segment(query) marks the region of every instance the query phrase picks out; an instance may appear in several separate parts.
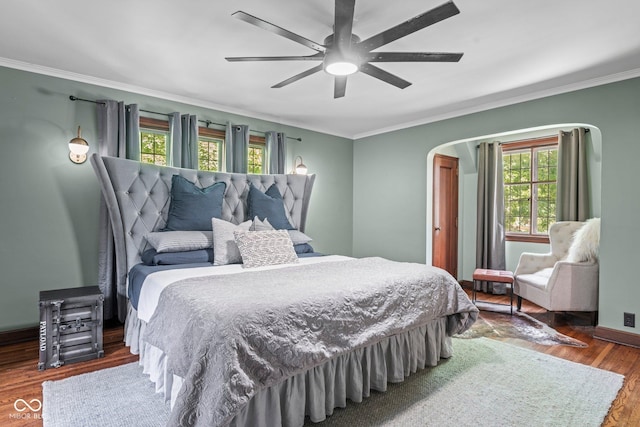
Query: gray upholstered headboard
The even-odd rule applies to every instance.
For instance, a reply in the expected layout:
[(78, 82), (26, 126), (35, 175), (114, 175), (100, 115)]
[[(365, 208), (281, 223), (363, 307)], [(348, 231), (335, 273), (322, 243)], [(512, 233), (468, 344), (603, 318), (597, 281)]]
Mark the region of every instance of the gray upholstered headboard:
[(304, 232), (309, 203), (315, 175), (262, 175), (210, 172), (153, 165), (125, 159), (105, 157), (93, 153), (91, 161), (99, 181), (106, 202), (113, 228), (116, 253), (116, 272), (118, 280), (118, 293), (126, 295), (127, 274), (130, 268), (141, 261), (140, 256), (146, 248), (145, 233), (159, 230), (165, 227), (170, 201), (171, 180), (173, 175), (178, 174), (201, 187), (206, 187), (218, 182), (226, 182), (226, 188), (222, 209), (222, 218), (237, 224), (247, 219), (247, 197), (250, 183), (263, 192), (275, 183), (283, 197), (286, 211), (291, 220), (291, 224)]

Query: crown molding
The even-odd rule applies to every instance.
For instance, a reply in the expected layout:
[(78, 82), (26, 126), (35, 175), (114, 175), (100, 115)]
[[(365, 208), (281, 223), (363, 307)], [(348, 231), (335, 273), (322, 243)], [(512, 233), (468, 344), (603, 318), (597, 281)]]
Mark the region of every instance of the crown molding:
[(195, 98), (182, 96), (171, 93), (160, 91), (72, 72), (11, 59), (0, 57), (0, 66), (59, 78), (123, 91), (162, 99), (248, 117), (349, 139), (356, 141), (368, 137), (440, 121), (533, 100), (630, 79), (640, 77), (640, 68), (533, 92), (522, 95), (486, 102), (468, 107), (456, 109), (448, 112), (430, 115), (422, 119), (403, 123), (356, 134), (343, 134), (330, 130), (290, 121), (284, 120), (280, 117), (258, 113), (253, 111), (231, 108), (227, 106)]
[(246, 116), (250, 118), (267, 121), (279, 124), (346, 138), (352, 139), (350, 136), (337, 134), (328, 130), (316, 128), (285, 120), (280, 117), (265, 114), (261, 114), (253, 111), (231, 108), (227, 106), (195, 98), (178, 95), (172, 93), (154, 90), (142, 87), (72, 72), (11, 59), (0, 57), (0, 66), (49, 76), (93, 85), (157, 98), (186, 104), (242, 116)]
[(422, 125), (489, 110), (552, 96), (625, 80), (640, 77), (640, 68), (586, 80), (556, 87), (533, 92), (521, 95), (483, 103), (465, 108), (456, 109), (449, 112), (438, 114), (434, 114), (419, 120), (407, 122), (354, 135), (352, 139), (356, 140), (368, 137)]

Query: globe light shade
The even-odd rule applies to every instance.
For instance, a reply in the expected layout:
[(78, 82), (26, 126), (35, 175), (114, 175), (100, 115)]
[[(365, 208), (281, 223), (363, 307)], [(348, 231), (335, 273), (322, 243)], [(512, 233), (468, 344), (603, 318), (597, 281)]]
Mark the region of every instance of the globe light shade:
[(87, 154), (89, 150), (89, 146), (87, 141), (81, 137), (81, 128), (82, 127), (78, 126), (78, 136), (69, 141), (68, 146), (70, 152), (69, 157), (72, 162), (78, 164), (84, 163), (87, 158)]

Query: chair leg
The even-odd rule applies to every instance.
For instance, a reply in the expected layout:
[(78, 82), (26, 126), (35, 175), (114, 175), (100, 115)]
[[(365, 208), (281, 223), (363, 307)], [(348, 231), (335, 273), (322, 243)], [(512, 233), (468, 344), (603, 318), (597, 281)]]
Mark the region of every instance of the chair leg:
[(517, 298), (517, 311), (519, 312), (521, 311), (522, 301), (522, 297), (518, 295)]
[(557, 322), (558, 312), (552, 311), (547, 311), (547, 316), (548, 320), (547, 323), (550, 327), (555, 328)]

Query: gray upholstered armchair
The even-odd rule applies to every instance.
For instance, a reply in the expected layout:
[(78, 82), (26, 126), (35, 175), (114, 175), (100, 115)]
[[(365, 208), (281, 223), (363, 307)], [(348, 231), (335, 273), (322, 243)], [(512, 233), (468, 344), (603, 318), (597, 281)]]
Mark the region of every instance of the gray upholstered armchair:
[[(598, 308), (598, 295), (599, 267), (596, 256), (576, 255), (576, 246), (582, 244), (582, 237), (575, 237), (578, 241), (574, 242), (574, 237), (585, 223), (581, 222), (566, 221), (553, 224), (550, 228), (549, 233), (551, 252), (546, 254), (522, 253), (514, 275), (514, 290), (518, 298), (517, 309), (521, 310), (521, 303), (523, 298), (540, 306), (550, 311), (552, 324), (555, 312), (569, 311), (592, 312), (591, 321), (595, 322), (595, 318)], [(598, 240), (595, 244), (596, 248), (599, 241), (599, 219), (597, 225), (597, 236)]]

